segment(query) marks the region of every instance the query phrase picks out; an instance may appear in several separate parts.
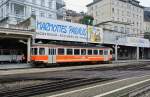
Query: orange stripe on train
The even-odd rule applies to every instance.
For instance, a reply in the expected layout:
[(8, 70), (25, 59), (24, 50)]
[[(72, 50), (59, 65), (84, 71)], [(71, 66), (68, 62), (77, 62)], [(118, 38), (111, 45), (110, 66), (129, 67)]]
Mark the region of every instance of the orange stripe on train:
[(31, 60), (38, 61), (43, 60), (48, 61), (48, 56), (44, 55), (46, 56), (39, 55), (41, 56), (31, 56)]
[(104, 61), (104, 58), (101, 56), (92, 56), (94, 55), (88, 56), (79, 56), (69, 55), (65, 56), (64, 55), (60, 56), (56, 56), (56, 62), (78, 62), (91, 61)]

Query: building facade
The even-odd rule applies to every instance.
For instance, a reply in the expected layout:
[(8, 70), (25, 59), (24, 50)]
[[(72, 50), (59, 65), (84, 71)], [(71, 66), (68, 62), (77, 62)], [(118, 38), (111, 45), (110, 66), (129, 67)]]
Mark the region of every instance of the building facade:
[(81, 23), (81, 21), (79, 20), (83, 19), (83, 17), (87, 14), (83, 12), (77, 13), (76, 11), (70, 10), (66, 10), (66, 13), (64, 17), (64, 20), (70, 22), (77, 23)]
[(113, 30), (120, 33), (130, 34), (134, 34), (138, 35), (142, 33), (144, 33), (144, 25), (143, 27), (144, 19), (144, 13), (143, 6), (142, 6), (139, 4), (140, 2), (136, 0), (94, 0), (92, 4), (87, 5), (88, 9), (88, 14), (94, 17), (95, 21), (94, 20), (94, 25), (102, 27), (108, 29)]
[(64, 1), (60, 0), (0, 0), (0, 22), (4, 24), (16, 24), (25, 20), (33, 15), (40, 17), (50, 18), (54, 19), (58, 19), (63, 18), (63, 14), (64, 14), (63, 8), (65, 5)]
[(95, 26), (102, 27), (104, 31), (104, 41), (103, 45), (105, 45), (111, 47), (113, 50), (114, 58), (115, 56), (116, 60), (118, 55), (118, 59), (129, 59), (127, 60), (133, 59), (137, 59), (141, 58), (142, 59), (147, 57), (148, 56), (143, 56), (147, 51), (149, 46), (149, 42), (147, 39), (143, 39), (144, 31), (144, 7), (140, 5), (140, 2), (136, 0), (93, 0), (93, 2), (87, 5), (88, 9), (88, 15), (90, 15), (94, 17), (94, 24)]
[(149, 32), (150, 34), (150, 8), (145, 8), (144, 11), (144, 32)]

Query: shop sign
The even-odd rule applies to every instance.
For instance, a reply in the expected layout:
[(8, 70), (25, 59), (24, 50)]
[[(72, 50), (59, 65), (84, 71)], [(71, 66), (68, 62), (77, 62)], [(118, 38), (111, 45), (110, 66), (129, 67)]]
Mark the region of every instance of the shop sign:
[(39, 39), (43, 39), (58, 40), (69, 41), (86, 42), (98, 43), (102, 43), (103, 39), (103, 32), (102, 28), (90, 27), (89, 27), (86, 25), (85, 25), (74, 23), (63, 21), (54, 20), (45, 18), (37, 18), (36, 21), (36, 38)]

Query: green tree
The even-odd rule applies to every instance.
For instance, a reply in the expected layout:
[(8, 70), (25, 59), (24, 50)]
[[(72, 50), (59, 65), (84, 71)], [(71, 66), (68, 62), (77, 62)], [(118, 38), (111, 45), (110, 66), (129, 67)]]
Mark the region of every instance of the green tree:
[(94, 18), (91, 16), (87, 15), (85, 16), (80, 20), (81, 24), (90, 25), (91, 25), (92, 27)]

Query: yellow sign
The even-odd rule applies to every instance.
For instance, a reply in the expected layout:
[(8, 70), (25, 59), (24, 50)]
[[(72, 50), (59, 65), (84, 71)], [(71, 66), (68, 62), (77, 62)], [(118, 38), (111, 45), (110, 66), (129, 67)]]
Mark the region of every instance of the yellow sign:
[(95, 27), (91, 26), (88, 26), (88, 33), (89, 41), (93, 43), (102, 43), (103, 41), (103, 32), (102, 28)]

